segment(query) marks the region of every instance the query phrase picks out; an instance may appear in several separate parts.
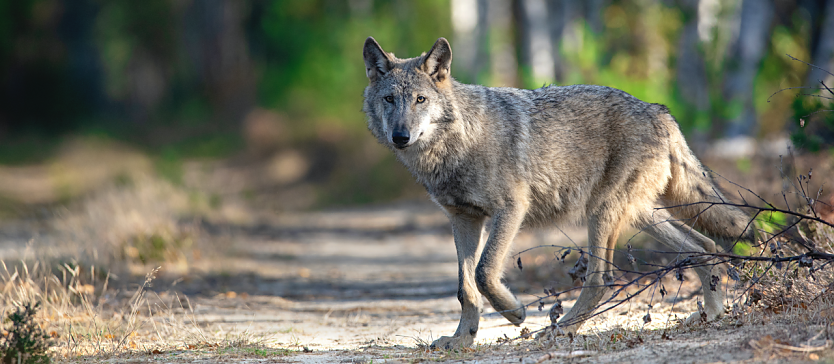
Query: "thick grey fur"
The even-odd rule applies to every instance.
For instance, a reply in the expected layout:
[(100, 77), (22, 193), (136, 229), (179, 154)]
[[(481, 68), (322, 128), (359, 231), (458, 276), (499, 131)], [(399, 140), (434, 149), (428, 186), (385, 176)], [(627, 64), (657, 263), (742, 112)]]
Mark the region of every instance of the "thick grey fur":
[[(482, 293), (494, 308), (518, 326), (525, 320), (525, 308), (500, 280), (512, 241), (522, 226), (537, 227), (588, 221), (590, 260), (585, 285), (572, 310), (561, 321), (564, 332), (575, 333), (605, 294), (603, 275), (609, 270), (618, 233), (628, 225), (642, 229), (671, 248), (685, 252), (716, 252), (715, 242), (679, 221), (688, 219), (691, 225), (717, 237), (732, 239), (742, 235), (749, 238), (753, 229), (746, 230), (748, 216), (740, 210), (725, 206), (715, 206), (702, 212), (699, 206), (657, 211), (655, 207), (724, 199), (685, 142), (678, 125), (665, 106), (644, 102), (618, 89), (592, 85), (550, 86), (534, 90), (488, 87), (458, 83), (450, 75), (452, 52), (447, 40), (440, 37), (429, 52), (415, 58), (400, 59), (384, 51), (372, 37), (367, 38), (363, 50), (369, 85), (365, 90), (363, 111), (367, 114), (368, 128), (382, 145), (389, 147), (451, 220), (459, 263), (459, 298), (462, 308), (461, 321), (454, 335), (439, 338), (433, 345), (448, 348), (471, 345), (478, 330)], [(720, 286), (714, 291), (704, 288), (705, 313), (710, 321), (723, 314), (723, 295)], [(696, 269), (704, 287), (708, 287), (713, 275), (721, 275), (719, 266)], [(485, 222), (491, 223), (489, 238), (484, 235)]]

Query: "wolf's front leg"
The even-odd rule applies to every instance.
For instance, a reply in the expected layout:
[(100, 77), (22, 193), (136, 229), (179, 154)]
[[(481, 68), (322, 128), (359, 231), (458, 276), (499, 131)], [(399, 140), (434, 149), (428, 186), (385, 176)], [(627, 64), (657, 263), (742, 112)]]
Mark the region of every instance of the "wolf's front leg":
[(521, 303), (501, 281), (505, 260), (514, 239), (520, 228), (527, 210), (527, 204), (522, 201), (511, 203), (504, 209), (495, 214), (492, 219), (493, 225), (490, 236), (485, 245), (475, 273), (478, 290), (487, 298), (494, 309), (515, 325), (520, 325), (525, 320), (526, 314), (525, 306)]
[(471, 346), (478, 330), (481, 307), (481, 298), (475, 283), (475, 269), (480, 257), (482, 248), (481, 239), (485, 216), (475, 216), (451, 212), (447, 210), (453, 231), (459, 266), (459, 283), (457, 297), (461, 304), (462, 311), (459, 325), (454, 336), (444, 336), (432, 343), (432, 347), (444, 349), (451, 349)]

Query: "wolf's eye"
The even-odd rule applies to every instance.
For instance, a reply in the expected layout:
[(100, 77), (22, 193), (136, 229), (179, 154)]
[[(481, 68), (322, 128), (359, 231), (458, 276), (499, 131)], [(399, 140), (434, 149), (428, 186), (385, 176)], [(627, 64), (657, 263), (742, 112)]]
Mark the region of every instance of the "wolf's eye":
[(386, 99), (384, 100), (390, 103), (393, 103), (394, 99), (392, 96), (387, 96), (383, 99)]
[(422, 103), (426, 101), (426, 98), (422, 96), (418, 96), (416, 99), (416, 100), (418, 103)]

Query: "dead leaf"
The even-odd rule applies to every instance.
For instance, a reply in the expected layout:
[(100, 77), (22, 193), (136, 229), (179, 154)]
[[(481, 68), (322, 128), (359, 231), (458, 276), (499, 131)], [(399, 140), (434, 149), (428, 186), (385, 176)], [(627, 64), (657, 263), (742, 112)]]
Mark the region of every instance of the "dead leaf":
[(641, 336), (637, 336), (637, 337), (632, 339), (626, 340), (626, 346), (630, 348), (632, 348), (640, 344), (644, 343), (644, 341)]
[(551, 324), (556, 324), (558, 320), (558, 319), (564, 312), (563, 305), (562, 307), (562, 303), (560, 300), (556, 300), (556, 301), (549, 311), (549, 315), (551, 322)]
[(739, 281), (740, 279), (737, 269), (734, 267), (730, 266), (728, 269), (728, 275), (731, 279), (735, 281)]
[(580, 252), (580, 257), (577, 261), (575, 265), (568, 271), (568, 273), (574, 281), (578, 279), (585, 281), (585, 276), (587, 272), (588, 258), (586, 257), (584, 252)]

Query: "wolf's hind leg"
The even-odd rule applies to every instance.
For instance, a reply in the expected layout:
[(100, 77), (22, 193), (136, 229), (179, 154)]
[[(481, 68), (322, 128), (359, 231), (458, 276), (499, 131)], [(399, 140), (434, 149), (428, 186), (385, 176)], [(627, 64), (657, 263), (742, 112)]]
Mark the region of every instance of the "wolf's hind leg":
[(624, 222), (622, 213), (610, 212), (591, 217), (588, 222), (589, 257), (587, 271), (584, 284), (578, 299), (566, 316), (559, 321), (560, 327), (564, 333), (574, 334), (596, 309), (599, 302), (605, 294), (606, 290), (604, 275), (608, 274), (613, 279), (610, 263), (620, 230)]
[(506, 256), (526, 214), (527, 204), (518, 203), (495, 214), (492, 221), (493, 227), (490, 236), (486, 243), (475, 273), (478, 290), (486, 297), (494, 309), (515, 325), (519, 325), (525, 320), (526, 314), (525, 307), (521, 303), (501, 281)]
[[(678, 252), (697, 252), (712, 253), (716, 252), (715, 242), (679, 221), (673, 220), (676, 219), (663, 208), (652, 212), (645, 212), (638, 219), (634, 226), (644, 231), (662, 243)], [(724, 311), (724, 292), (721, 286), (722, 266), (703, 258), (704, 264), (694, 268), (702, 284), (702, 290), (704, 298), (704, 309), (707, 321), (713, 321), (722, 315)], [(695, 312), (687, 319), (687, 323), (692, 323), (701, 319), (700, 313)]]
[(478, 328), (482, 304), (480, 295), (475, 282), (475, 270), (481, 254), (482, 246), (481, 242), (485, 217), (448, 213), (452, 225), (459, 266), (459, 283), (457, 297), (461, 304), (461, 316), (458, 328), (453, 336), (444, 336), (432, 343), (432, 347), (447, 349), (472, 346)]

